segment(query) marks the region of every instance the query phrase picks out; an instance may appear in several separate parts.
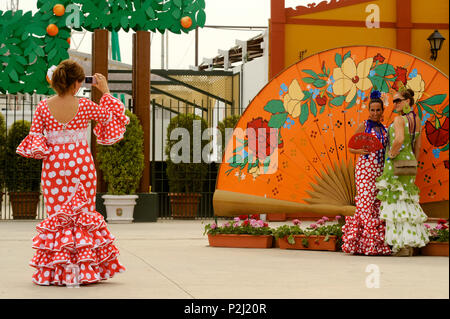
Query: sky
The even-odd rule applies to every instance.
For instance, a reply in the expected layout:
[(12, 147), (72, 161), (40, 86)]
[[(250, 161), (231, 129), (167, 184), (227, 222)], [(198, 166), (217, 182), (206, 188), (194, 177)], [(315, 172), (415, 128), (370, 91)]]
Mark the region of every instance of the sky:
[[(270, 15), (270, 0), (206, 0), (206, 26), (267, 26)], [(199, 32), (199, 65), (204, 58), (212, 58), (218, 55), (218, 49), (227, 50), (236, 45), (235, 40), (247, 40), (261, 33), (263, 29), (252, 31), (227, 30), (211, 28), (201, 28)], [(190, 65), (195, 65), (195, 31), (188, 34), (180, 35), (169, 33), (169, 58), (168, 69), (189, 69)], [(119, 31), (119, 38), (122, 62), (132, 64), (132, 32)], [(161, 69), (161, 33), (152, 33), (151, 60), (151, 68), (156, 69)], [(75, 44), (82, 42), (78, 51), (91, 53), (91, 36), (88, 32), (81, 42), (82, 34), (74, 34), (70, 48), (75, 48)], [(19, 0), (19, 9), (26, 11), (37, 11), (36, 0)], [(293, 7), (310, 3), (315, 0), (286, 0), (286, 7)], [(12, 0), (0, 0), (0, 10), (6, 10), (7, 6)]]

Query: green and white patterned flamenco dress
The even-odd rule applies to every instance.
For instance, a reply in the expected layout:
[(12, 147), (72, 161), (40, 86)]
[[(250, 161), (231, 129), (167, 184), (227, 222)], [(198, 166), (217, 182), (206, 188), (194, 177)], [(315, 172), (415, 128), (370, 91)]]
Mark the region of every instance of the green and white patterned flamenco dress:
[[(405, 126), (404, 142), (399, 153), (393, 160), (386, 156), (383, 174), (376, 181), (376, 185), (379, 190), (377, 197), (381, 202), (380, 211), (380, 219), (385, 221), (386, 227), (385, 242), (392, 246), (393, 254), (406, 246), (413, 247), (424, 247), (429, 241), (426, 229), (424, 225), (427, 215), (423, 211), (419, 203), (419, 189), (415, 184), (416, 175), (397, 176), (393, 174), (394, 166), (394, 162), (398, 160), (414, 160), (415, 156), (412, 149), (408, 120), (404, 116)], [(395, 131), (394, 126), (392, 123), (388, 130), (390, 142), (395, 139)], [(418, 131), (416, 134), (415, 138), (418, 138)], [(388, 154), (389, 149), (385, 152)]]

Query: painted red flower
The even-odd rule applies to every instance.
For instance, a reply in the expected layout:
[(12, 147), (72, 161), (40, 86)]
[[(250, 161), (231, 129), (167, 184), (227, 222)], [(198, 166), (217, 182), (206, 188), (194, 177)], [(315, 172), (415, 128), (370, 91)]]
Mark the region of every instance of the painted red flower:
[(396, 72), (394, 76), (396, 77), (395, 83), (392, 85), (392, 89), (393, 89), (396, 91), (400, 90), (399, 89), (399, 82), (403, 83), (403, 85), (406, 85), (407, 83), (407, 69), (402, 67), (396, 67), (395, 72)]
[(430, 144), (436, 147), (440, 147), (447, 144), (449, 140), (449, 120), (450, 119), (446, 118), (442, 126), (438, 129), (429, 121), (426, 121), (425, 126), (425, 128), (426, 136)]
[(247, 123), (248, 145), (249, 150), (254, 154), (261, 160), (263, 160), (268, 156), (270, 156), (277, 147), (278, 141), (278, 133), (276, 129), (271, 129), (268, 125), (268, 121), (263, 119), (259, 117)]
[(385, 57), (383, 57), (379, 52), (373, 59), (374, 63), (376, 61), (380, 61), (378, 62), (383, 63), (385, 59)]
[(327, 96), (323, 95), (325, 96), (319, 96), (321, 95), (317, 96), (316, 101), (319, 106), (322, 106), (326, 104), (327, 102)]

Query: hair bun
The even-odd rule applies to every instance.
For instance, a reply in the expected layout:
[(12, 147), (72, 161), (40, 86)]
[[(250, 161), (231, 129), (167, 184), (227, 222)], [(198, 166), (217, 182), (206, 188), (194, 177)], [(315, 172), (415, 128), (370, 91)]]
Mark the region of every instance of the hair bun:
[(414, 91), (412, 89), (408, 88), (407, 91), (411, 97), (414, 97)]

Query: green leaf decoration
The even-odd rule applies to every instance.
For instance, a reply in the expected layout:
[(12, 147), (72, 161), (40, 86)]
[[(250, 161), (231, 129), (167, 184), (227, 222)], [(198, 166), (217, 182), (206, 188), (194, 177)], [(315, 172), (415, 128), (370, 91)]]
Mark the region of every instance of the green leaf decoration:
[(432, 115), (436, 114), (435, 113), (434, 110), (422, 101), (422, 102), (417, 103), (421, 105), (419, 106), (422, 106), (423, 109)]
[(425, 104), (429, 106), (439, 105), (446, 99), (447, 95), (448, 94), (438, 94), (440, 95), (435, 95), (425, 100), (419, 101), (423, 104)]
[(351, 56), (351, 51), (348, 51), (344, 56), (342, 60), (343, 62), (348, 58)]
[(307, 73), (309, 75), (310, 75), (315, 78), (319, 78), (318, 77), (317, 73), (312, 70), (308, 69), (304, 69), (306, 70), (302, 70), (302, 72)]
[(308, 100), (311, 96), (312, 95), (311, 92), (307, 91), (303, 91), (304, 95), (304, 98), (301, 100), (304, 101)]
[(321, 88), (327, 85), (327, 82), (325, 80), (321, 79), (316, 79), (313, 84), (315, 87), (320, 88)]
[(320, 114), (322, 114), (325, 110), (326, 105), (323, 105), (320, 110), (319, 113)]
[(203, 27), (205, 25), (206, 19), (206, 15), (204, 10), (202, 9), (200, 9), (197, 14), (197, 19), (196, 19), (198, 26)]
[(317, 107), (315, 102), (312, 98), (310, 105), (310, 110), (312, 114), (316, 117), (317, 113)]
[(381, 91), (383, 85), (384, 79), (381, 77), (376, 75), (368, 78), (371, 80), (373, 87), (377, 90)]
[(447, 105), (444, 109), (442, 113), (444, 115), (448, 117), (449, 115), (449, 105)]
[(301, 106), (301, 113), (299, 119), (300, 123), (303, 125), (307, 120), (309, 116), (308, 104), (306, 103)]
[(268, 102), (264, 108), (264, 110), (273, 114), (283, 112), (285, 112), (285, 109), (282, 101), (280, 100), (272, 100)]
[(339, 67), (341, 67), (343, 62), (342, 57), (339, 53), (336, 53), (335, 58), (336, 65)]
[(393, 66), (389, 64), (381, 64), (374, 68), (375, 73), (380, 76), (384, 77), (395, 74), (395, 70)]
[(350, 102), (346, 108), (347, 109), (351, 109), (356, 103), (357, 97), (359, 96), (355, 95), (351, 102)]
[(449, 144), (448, 143), (447, 145), (439, 150), (442, 152), (444, 152), (449, 150)]
[(269, 121), (268, 126), (272, 128), (281, 128), (285, 122), (287, 118), (288, 114), (287, 112), (283, 112), (285, 113), (273, 114)]
[(345, 96), (339, 96), (334, 98), (330, 101), (330, 105), (331, 104), (335, 106), (341, 106), (343, 103), (345, 99)]
[(306, 77), (301, 79), (306, 83), (310, 84), (314, 83), (315, 79), (310, 77)]

